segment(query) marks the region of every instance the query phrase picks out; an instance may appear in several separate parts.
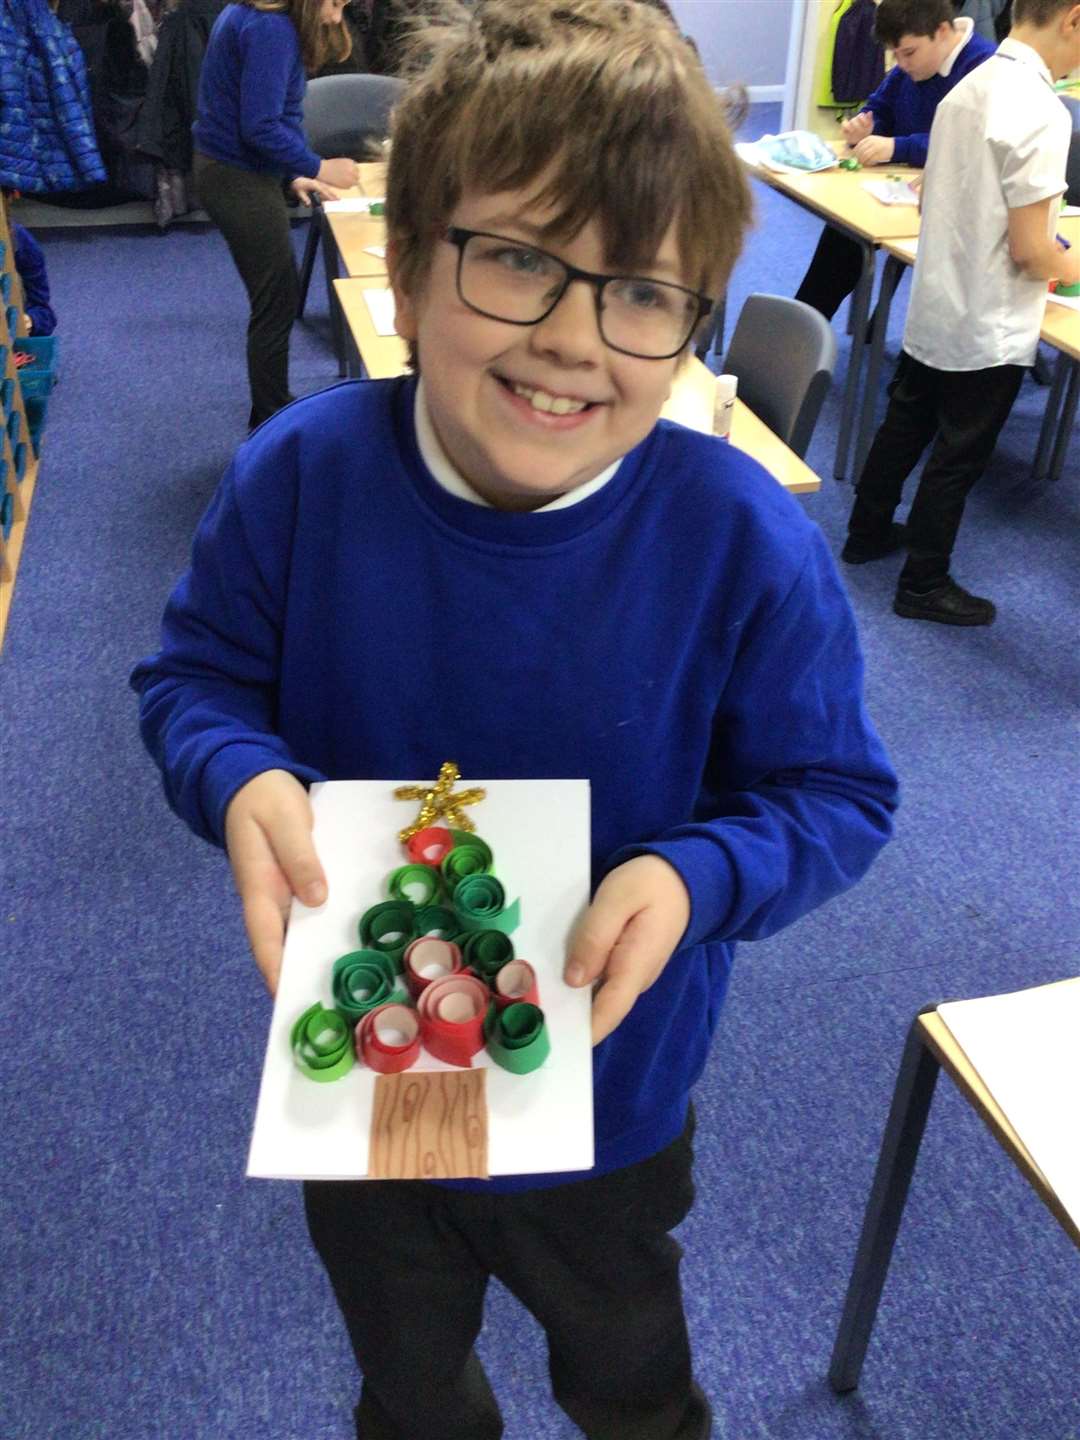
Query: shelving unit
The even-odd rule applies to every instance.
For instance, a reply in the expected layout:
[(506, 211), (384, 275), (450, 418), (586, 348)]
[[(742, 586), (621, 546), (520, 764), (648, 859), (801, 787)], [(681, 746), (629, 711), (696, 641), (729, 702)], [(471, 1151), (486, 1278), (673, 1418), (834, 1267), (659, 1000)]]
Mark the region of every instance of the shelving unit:
[(22, 289), (15, 267), (14, 250), (5, 202), (0, 195), (0, 291), (4, 292), (0, 316), (0, 454), (0, 630), (0, 648), (3, 643), (12, 603), (13, 591), (37, 476), (38, 462), (34, 455), (14, 354), (14, 342), (24, 329), (24, 307)]

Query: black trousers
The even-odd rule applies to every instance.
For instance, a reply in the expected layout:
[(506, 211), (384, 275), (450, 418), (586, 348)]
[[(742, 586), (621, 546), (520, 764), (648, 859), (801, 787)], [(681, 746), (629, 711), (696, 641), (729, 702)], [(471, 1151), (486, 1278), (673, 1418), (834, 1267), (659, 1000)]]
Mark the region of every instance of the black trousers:
[(530, 1310), (546, 1330), (554, 1398), (591, 1440), (707, 1440), (712, 1423), (708, 1404), (694, 1383), (678, 1273), (682, 1250), (668, 1232), (686, 1216), (693, 1201), (691, 1122), (680, 1139), (647, 1161), (599, 1178), (513, 1196), (455, 1192), (426, 1182), (307, 1182), (303, 1191), (310, 1233), (328, 1273), (364, 1378), (356, 1417), (359, 1440), (497, 1440), (504, 1429), (497, 1405), (473, 1346), (482, 1324), (483, 1299), (489, 1276), (494, 1275)]
[(854, 291), (861, 275), (862, 253), (858, 244), (849, 237), (831, 226), (825, 225), (813, 257), (795, 297), (816, 309), (828, 319), (832, 319), (843, 300)]
[(903, 352), (889, 389), (890, 399), (886, 417), (875, 438), (856, 488), (856, 499), (849, 519), (848, 534), (858, 541), (873, 544), (885, 539), (906, 480), (929, 444), (933, 443), (908, 517), (906, 543), (908, 558), (899, 580), (901, 587), (927, 591), (948, 579), (949, 565), (968, 494), (982, 475), (1019, 390), (1025, 367), (1006, 365), (965, 372), (940, 371), (923, 364)]
[(288, 379), (289, 336), (299, 305), (299, 279), (291, 240), (287, 207), (280, 178), (231, 166), (195, 153), (194, 172), (199, 201), (223, 233), (248, 295), (250, 311), (247, 339), (247, 362), (251, 396), (250, 426), (255, 427), (291, 400)]

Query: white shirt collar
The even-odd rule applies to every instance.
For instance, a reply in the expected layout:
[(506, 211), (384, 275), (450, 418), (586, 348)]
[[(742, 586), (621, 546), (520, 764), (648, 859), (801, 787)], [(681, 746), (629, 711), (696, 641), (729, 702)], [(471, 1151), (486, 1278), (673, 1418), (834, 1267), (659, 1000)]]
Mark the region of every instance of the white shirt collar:
[[(423, 461), (437, 483), (448, 492), (463, 500), (487, 508), (493, 508), (488, 501), (472, 488), (449, 459), (431, 421), (426, 400), (424, 383), (422, 377), (418, 380), (414, 406), (414, 418), (417, 442)], [(554, 499), (531, 513), (543, 513), (571, 506), (591, 496), (613, 478), (621, 462), (617, 460), (592, 480)]]
[(957, 59), (974, 32), (974, 20), (969, 16), (959, 16), (953, 21), (954, 29), (960, 32), (961, 37), (940, 66), (937, 73), (943, 77), (948, 77)]
[(1031, 47), (1008, 36), (998, 47), (998, 53), (1002, 55), (1030, 66), (1043, 76), (1047, 83), (1053, 86), (1053, 78), (1049, 69), (1042, 57)]

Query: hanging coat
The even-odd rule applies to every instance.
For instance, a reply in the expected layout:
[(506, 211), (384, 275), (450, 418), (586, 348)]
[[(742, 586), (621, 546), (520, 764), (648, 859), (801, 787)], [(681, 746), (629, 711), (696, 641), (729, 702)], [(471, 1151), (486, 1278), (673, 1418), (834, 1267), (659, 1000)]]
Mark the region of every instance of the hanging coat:
[(45, 0), (0, 0), (0, 184), (28, 193), (83, 189), (105, 180), (105, 171), (96, 143), (85, 64), (80, 49), (67, 26), (53, 14)]
[(162, 162), (170, 169), (185, 173), (191, 170), (193, 153), (191, 129), (196, 117), (199, 76), (211, 28), (228, 0), (180, 0), (180, 5), (165, 15), (158, 33), (158, 43), (150, 69), (147, 91), (137, 127), (137, 144), (141, 152)]

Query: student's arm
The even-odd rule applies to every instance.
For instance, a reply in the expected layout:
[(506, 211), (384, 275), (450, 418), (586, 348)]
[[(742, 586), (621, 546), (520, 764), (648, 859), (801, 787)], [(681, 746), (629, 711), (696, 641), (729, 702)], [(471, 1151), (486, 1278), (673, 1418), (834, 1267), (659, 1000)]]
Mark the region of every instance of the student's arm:
[(882, 82), (866, 101), (863, 109), (871, 115), (873, 120), (873, 135), (894, 136), (896, 126), (896, 106), (900, 88), (906, 81), (906, 75), (895, 65), (887, 74)]
[(243, 142), (260, 155), (268, 166), (279, 168), (290, 176), (318, 177), (322, 161), (308, 148), (300, 131), (284, 119), (286, 98), (295, 60), (295, 43), (291, 19), (268, 14), (244, 31), (241, 42), (240, 108), (239, 127)]
[[(709, 940), (739, 941), (766, 938), (858, 881), (890, 836), (897, 799), (896, 776), (864, 710), (862, 661), (850, 607), (822, 537), (810, 536), (806, 562), (780, 607), (747, 623), (739, 663), (730, 678), (717, 720), (730, 786), (711, 817), (678, 827), (652, 842), (618, 851), (570, 950), (567, 979), (586, 985), (601, 976), (618, 979), (616, 994), (605, 1001), (606, 982), (594, 1004), (594, 1041), (614, 1028), (667, 964), (673, 949)], [(646, 859), (653, 862), (647, 875), (632, 870)]]
[(57, 319), (50, 302), (50, 291), (43, 249), (22, 225), (15, 224), (12, 228), (15, 264), (23, 289), (25, 317), (28, 322), (27, 332), (37, 336), (48, 336), (56, 329)]
[(929, 142), (929, 132), (894, 137), (892, 159), (894, 163), (908, 165), (921, 169), (925, 167)]
[(251, 475), (243, 446), (199, 527), (188, 572), (175, 589), (164, 614), (161, 650), (135, 668), (131, 683), (141, 697), (140, 722), (144, 742), (161, 770), (168, 802), (196, 833), (218, 845), (227, 841), (255, 957), (271, 989), (276, 981), (289, 899), (294, 892), (306, 903), (319, 903), (326, 886), (310, 840), (311, 820), (305, 784), (326, 777), (297, 761), (275, 729), (280, 646), (296, 495), (283, 463), (279, 464), (280, 480), (268, 484), (266, 475)]
[(1051, 236), (1051, 217), (1057, 211), (1059, 200), (1057, 196), (1008, 211), (1008, 244), (1011, 258), (1027, 277), (1036, 280), (1058, 280), (1069, 285), (1080, 283), (1080, 249), (1064, 250)]

